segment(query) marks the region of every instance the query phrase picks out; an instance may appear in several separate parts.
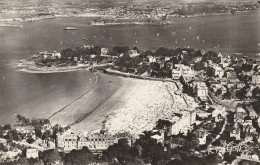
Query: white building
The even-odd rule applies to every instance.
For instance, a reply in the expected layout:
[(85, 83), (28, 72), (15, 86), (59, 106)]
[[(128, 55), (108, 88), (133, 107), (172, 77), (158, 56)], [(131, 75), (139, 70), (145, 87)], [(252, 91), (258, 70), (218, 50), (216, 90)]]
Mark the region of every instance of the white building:
[(56, 144), (57, 142), (57, 148), (60, 149), (65, 152), (68, 152), (74, 149), (78, 149), (78, 137), (82, 135), (78, 132), (74, 132), (68, 131), (63, 134), (57, 134), (57, 139)]
[(172, 78), (174, 79), (178, 79), (182, 76), (180, 75), (194, 75), (195, 73), (193, 69), (189, 66), (185, 66), (184, 64), (175, 64), (175, 68), (173, 69), (172, 70)]
[(27, 159), (32, 158), (38, 158), (39, 154), (37, 149), (29, 148), (26, 150), (26, 157)]
[(128, 52), (130, 57), (135, 57), (140, 55), (137, 50), (129, 50)]
[(172, 125), (170, 130), (170, 134), (173, 135), (179, 135), (177, 134), (182, 133), (187, 134), (189, 130), (193, 129), (192, 128), (192, 126), (196, 121), (196, 114), (193, 110), (193, 112), (185, 111), (181, 111), (180, 113), (181, 117), (177, 118), (176, 119)]
[(238, 127), (238, 123), (235, 123), (235, 129), (230, 132), (230, 137), (234, 137), (236, 140), (240, 140), (241, 136), (241, 131), (239, 125)]
[(199, 142), (199, 145), (203, 145), (206, 144), (207, 133), (206, 130), (201, 130), (203, 129), (199, 130), (196, 132)]
[(101, 152), (107, 149), (109, 146), (114, 144), (117, 143), (118, 139), (113, 136), (112, 136), (108, 134), (92, 133), (93, 134), (88, 134), (86, 138), (87, 142), (88, 143), (85, 143), (89, 149), (90, 151), (95, 152)]
[(39, 52), (39, 53), (43, 58), (44, 59), (53, 58), (51, 59), (57, 58), (61, 58), (61, 53), (60, 52), (52, 51), (54, 52), (45, 51), (43, 52)]
[(207, 87), (205, 82), (200, 82), (202, 83), (198, 83), (196, 89), (197, 96), (203, 100), (207, 99), (208, 93), (208, 87)]
[(89, 150), (96, 153), (101, 152), (107, 149), (109, 146), (114, 144), (117, 143), (117, 138), (111, 135), (104, 133), (105, 134), (99, 133), (89, 133), (85, 135), (84, 135), (80, 132), (74, 132), (68, 131), (61, 135), (59, 133), (57, 136), (57, 148), (63, 151), (64, 152), (69, 152), (74, 149), (81, 149), (85, 146), (88, 147)]
[(153, 63), (156, 62), (156, 58), (153, 56), (149, 56), (151, 55), (147, 56), (147, 58), (149, 63)]
[(103, 55), (107, 55), (108, 51), (108, 48), (101, 48), (101, 57)]
[(257, 74), (253, 74), (252, 77), (252, 83), (256, 85), (260, 85), (260, 75)]
[(224, 75), (224, 70), (218, 65), (217, 65), (213, 67), (214, 73), (215, 76), (219, 76), (221, 79)]

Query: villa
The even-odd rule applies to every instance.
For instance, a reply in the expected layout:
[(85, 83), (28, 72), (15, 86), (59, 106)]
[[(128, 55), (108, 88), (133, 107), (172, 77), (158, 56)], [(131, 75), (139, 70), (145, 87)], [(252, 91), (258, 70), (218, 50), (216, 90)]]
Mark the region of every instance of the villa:
[(181, 117), (175, 118), (178, 120), (174, 120), (176, 121), (172, 124), (170, 131), (170, 135), (179, 135), (177, 134), (182, 133), (187, 134), (189, 130), (190, 130), (194, 127), (191, 126), (196, 122), (196, 112), (192, 111), (194, 112), (185, 111), (181, 111), (180, 113)]
[(38, 158), (39, 154), (37, 149), (29, 148), (26, 150), (26, 157), (27, 159), (32, 158)]
[(140, 55), (137, 50), (130, 50), (128, 52), (130, 57), (132, 57), (130, 58), (136, 57)]
[(217, 65), (213, 67), (214, 73), (214, 75), (220, 77), (221, 79), (224, 75), (224, 70), (218, 65)]
[(172, 78), (175, 79), (181, 79), (179, 78), (183, 75), (194, 75), (195, 73), (193, 69), (189, 66), (185, 66), (184, 64), (175, 64), (175, 68), (173, 69), (172, 70)]
[(260, 85), (260, 75), (258, 74), (253, 74), (252, 77), (252, 84), (256, 85)]

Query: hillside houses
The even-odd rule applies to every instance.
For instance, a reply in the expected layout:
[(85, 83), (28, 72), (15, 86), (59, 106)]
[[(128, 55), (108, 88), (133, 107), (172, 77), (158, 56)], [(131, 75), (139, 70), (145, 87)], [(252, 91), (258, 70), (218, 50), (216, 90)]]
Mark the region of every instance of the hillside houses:
[(36, 139), (35, 132), (35, 128), (32, 126), (16, 126), (15, 129), (18, 133), (24, 134), (26, 138), (29, 137), (33, 137), (31, 138)]

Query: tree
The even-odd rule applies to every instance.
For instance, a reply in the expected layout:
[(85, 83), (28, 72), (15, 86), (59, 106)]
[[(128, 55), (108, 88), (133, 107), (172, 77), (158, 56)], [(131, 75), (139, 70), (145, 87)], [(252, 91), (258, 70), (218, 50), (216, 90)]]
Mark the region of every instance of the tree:
[(39, 161), (39, 160), (35, 158), (31, 158), (29, 159), (29, 163), (30, 165), (34, 165), (40, 162)]
[(128, 140), (124, 138), (118, 140), (118, 144), (114, 144), (114, 145), (108, 147), (107, 152), (108, 159), (111, 161), (111, 160), (115, 158), (118, 159), (119, 162), (124, 162), (126, 159), (126, 157), (128, 154), (130, 147), (128, 144)]
[(252, 92), (252, 96), (255, 98), (259, 98), (260, 96), (260, 88), (258, 87), (257, 87), (253, 89)]
[(39, 125), (35, 126), (35, 133), (36, 137), (41, 138), (42, 136), (41, 127), (42, 126)]
[(220, 88), (218, 88), (215, 94), (217, 95), (215, 96), (220, 96), (222, 93), (222, 89)]
[(134, 157), (141, 157), (142, 153), (142, 147), (139, 145), (135, 145), (134, 147), (130, 148), (129, 153), (131, 155)]
[(224, 160), (228, 162), (229, 163), (231, 163), (235, 158), (236, 160), (237, 155), (233, 153), (229, 154), (227, 151), (224, 155)]
[(5, 139), (9, 140), (7, 141), (12, 141), (13, 140), (13, 136), (11, 131), (8, 131), (6, 137), (5, 135)]
[(145, 164), (143, 160), (139, 158), (135, 158), (131, 159), (131, 160), (126, 162), (125, 165), (144, 165)]
[(124, 55), (128, 54), (129, 48), (128, 46), (123, 47), (115, 46), (117, 47), (113, 47), (112, 51), (112, 55), (113, 55), (126, 54)]
[(20, 124), (25, 125), (29, 125), (30, 124), (30, 120), (27, 118), (26, 118), (23, 116), (19, 114), (16, 116), (18, 120), (19, 125)]
[(42, 155), (42, 159), (44, 162), (45, 163), (58, 161), (62, 160), (62, 159), (59, 153), (56, 149), (50, 149), (52, 150), (47, 150), (43, 151)]
[(215, 153), (214, 155), (210, 155), (206, 157), (201, 158), (192, 156), (186, 156), (181, 160), (176, 159), (166, 164), (168, 165), (209, 165), (207, 164), (213, 165), (217, 165), (219, 162), (218, 157)]
[(227, 92), (223, 94), (223, 99), (231, 99), (231, 94), (229, 90), (227, 90)]
[(167, 156), (161, 143), (157, 143), (157, 141), (156, 140), (151, 138), (152, 134), (153, 133), (149, 131), (145, 131), (144, 133), (140, 135), (140, 137), (136, 142), (136, 143), (134, 144), (139, 145), (142, 147), (142, 151), (141, 158), (144, 159), (145, 163), (149, 163), (156, 164), (161, 160), (166, 159), (166, 155)]
[(194, 70), (201, 71), (201, 70), (205, 70), (204, 64), (201, 62), (197, 62), (199, 63), (195, 63), (194, 66)]
[(68, 154), (65, 156), (65, 162), (68, 163), (73, 164), (71, 165), (76, 164), (90, 164), (94, 162), (95, 162), (94, 156), (93, 155), (90, 150), (86, 147), (84, 147), (80, 150), (73, 150)]
[(16, 130), (12, 130), (11, 132), (13, 137), (13, 140), (17, 140), (15, 141), (19, 140), (19, 138), (18, 134)]
[(248, 90), (247, 92), (248, 88), (247, 86), (242, 88), (236, 92), (236, 97), (241, 100), (244, 100), (247, 96), (246, 97)]
[(158, 130), (168, 128), (173, 124), (170, 122), (171, 121), (159, 119), (156, 123), (156, 129), (160, 129)]
[(193, 149), (198, 147), (199, 145), (199, 139), (195, 138), (191, 140), (193, 141), (190, 142), (190, 147)]
[(10, 124), (7, 124), (3, 126), (3, 130), (11, 130), (11, 128)]
[(42, 140), (43, 140), (50, 137), (51, 135), (51, 134), (50, 130), (46, 130), (43, 134), (42, 136)]
[(32, 144), (35, 140), (30, 136), (26, 141), (30, 144)]
[(0, 138), (3, 138), (4, 137), (3, 132), (4, 134), (4, 130), (1, 124), (0, 127)]

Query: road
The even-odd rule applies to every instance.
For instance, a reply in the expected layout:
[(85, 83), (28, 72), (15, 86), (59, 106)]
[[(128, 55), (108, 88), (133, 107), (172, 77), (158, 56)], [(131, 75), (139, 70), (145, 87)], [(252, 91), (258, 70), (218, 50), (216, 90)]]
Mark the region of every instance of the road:
[[(227, 104), (222, 101), (216, 97), (214, 93), (210, 91), (208, 91), (208, 94), (212, 101), (226, 108), (226, 111), (233, 112), (235, 111), (235, 108), (231, 105), (233, 105), (233, 103), (231, 104)], [(227, 114), (223, 117), (225, 118), (225, 122), (219, 134), (215, 137), (210, 144), (211, 144), (220, 138), (226, 127), (228, 121), (227, 120)], [(201, 76), (200, 74), (198, 77), (201, 81), (205, 81), (204, 80)]]
[(215, 96), (213, 92), (210, 91), (208, 92), (211, 99), (217, 104), (221, 105), (225, 107), (227, 111), (234, 112), (235, 111), (235, 107), (233, 107), (233, 104), (227, 104), (222, 101)]

